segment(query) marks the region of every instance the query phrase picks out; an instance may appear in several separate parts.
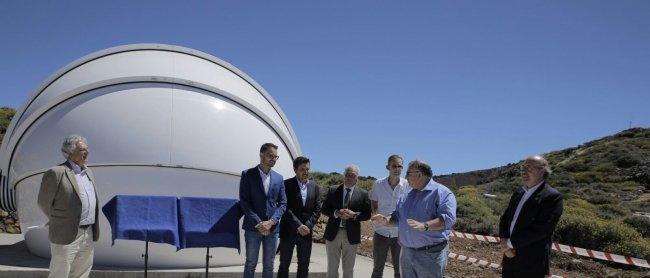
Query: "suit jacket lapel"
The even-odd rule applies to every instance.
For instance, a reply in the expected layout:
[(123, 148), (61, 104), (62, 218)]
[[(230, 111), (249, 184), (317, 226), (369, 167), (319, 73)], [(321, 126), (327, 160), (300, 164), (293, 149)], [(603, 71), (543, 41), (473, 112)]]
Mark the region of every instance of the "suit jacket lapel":
[[(508, 220), (508, 231), (510, 228), (510, 226), (514, 220), (514, 215), (517, 207), (520, 201), (523, 196), (524, 192), (522, 188), (518, 188), (515, 196), (514, 194), (512, 202), (509, 206), (508, 216), (510, 220), (509, 222)], [(514, 233), (514, 229), (513, 227), (513, 231)]]
[(336, 200), (335, 198), (336, 204), (335, 208), (340, 209), (344, 208), (343, 207), (343, 197), (344, 185), (340, 185), (336, 190), (335, 192)]
[[(544, 188), (546, 183), (542, 183), (533, 193), (526, 201), (523, 205), (520, 212), (516, 223), (513, 229), (513, 234), (517, 230), (528, 225), (530, 220), (533, 220), (529, 216), (533, 214), (540, 207), (536, 205), (539, 195)], [(521, 199), (522, 193), (519, 199)]]
[(77, 184), (76, 178), (71, 168), (71, 164), (70, 166), (68, 162), (64, 165), (66, 166), (65, 171), (66, 175), (72, 186), (75, 192), (80, 199), (81, 199), (78, 183)]
[(266, 192), (265, 192), (263, 183), (260, 171), (261, 170), (257, 167), (255, 167), (254, 166), (252, 175), (254, 180), (254, 184), (257, 184), (258, 189), (262, 192), (264, 196), (266, 196)]
[(306, 186), (307, 186), (307, 195), (305, 203), (305, 206), (303, 206), (304, 210), (311, 211), (313, 208), (313, 203), (315, 191), (314, 186), (316, 185), (311, 181), (309, 181)]
[[(295, 195), (299, 205), (298, 205), (303, 211), (304, 209), (306, 204), (303, 204), (302, 199), (302, 194), (300, 186), (300, 183), (296, 177), (292, 178), (295, 182), (293, 186), (294, 192), (296, 193)], [(307, 187), (308, 189), (308, 185), (306, 184)]]

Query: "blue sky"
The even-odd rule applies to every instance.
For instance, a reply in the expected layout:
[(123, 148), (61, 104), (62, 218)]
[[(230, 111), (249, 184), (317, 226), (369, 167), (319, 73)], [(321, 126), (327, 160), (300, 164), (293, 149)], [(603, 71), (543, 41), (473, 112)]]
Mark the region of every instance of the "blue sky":
[(362, 175), (385, 176), (385, 158), (392, 153), (400, 153), (408, 160), (419, 158), (431, 163), (436, 174), (467, 171), (498, 166), (519, 160), (528, 155), (570, 147), (617, 132), (632, 126), (650, 127), (650, 1), (588, 1), (278, 1), (149, 1), (4, 1), (0, 10), (0, 105), (18, 107), (41, 82), (59, 68), (86, 54), (113, 46), (134, 43), (162, 43), (180, 45), (207, 52), (231, 63), (251, 76), (269, 92), (288, 116), (298, 136), (304, 154), (312, 158), (312, 170), (341, 171), (347, 163), (359, 164)]

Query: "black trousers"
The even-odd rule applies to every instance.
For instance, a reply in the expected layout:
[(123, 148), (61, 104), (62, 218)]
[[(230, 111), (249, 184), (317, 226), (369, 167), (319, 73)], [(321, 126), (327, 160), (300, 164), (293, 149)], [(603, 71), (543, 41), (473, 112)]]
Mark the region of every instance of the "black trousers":
[(296, 235), (296, 237), (286, 238), (281, 238), (278, 249), (280, 253), (280, 263), (277, 278), (288, 278), (289, 268), (293, 254), (294, 246), (296, 247), (297, 251), (298, 264), (296, 277), (301, 278), (308, 277), (308, 270), (310, 261), (312, 246), (312, 236), (310, 235), (304, 236)]
[(394, 278), (400, 278), (400, 264), (399, 266), (400, 258), (401, 247), (399, 244), (397, 237), (388, 238), (381, 235), (377, 233), (374, 233), (373, 240), (373, 256), (374, 264), (373, 271), (371, 277), (374, 278), (379, 278), (383, 277), (383, 272), (385, 264), (387, 259), (388, 252), (390, 249), (392, 261), (394, 268)]

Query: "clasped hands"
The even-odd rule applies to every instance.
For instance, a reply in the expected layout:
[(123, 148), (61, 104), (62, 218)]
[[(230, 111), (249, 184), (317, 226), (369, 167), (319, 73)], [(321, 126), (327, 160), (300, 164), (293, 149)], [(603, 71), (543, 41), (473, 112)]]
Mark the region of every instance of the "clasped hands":
[(349, 220), (347, 219), (352, 219), (356, 217), (358, 213), (355, 212), (349, 209), (339, 209), (339, 210), (335, 212), (336, 216), (342, 219)]
[(264, 236), (266, 236), (270, 234), (270, 230), (272, 229), (273, 225), (275, 225), (275, 221), (271, 219), (271, 220), (262, 221), (255, 226), (256, 229)]
[(516, 254), (515, 249), (509, 247), (507, 244), (508, 239), (501, 239), (501, 241), (499, 244), (501, 248), (501, 250), (504, 254), (506, 257), (511, 258), (515, 257)]
[(310, 231), (309, 227), (303, 224), (301, 224), (297, 229), (297, 233), (303, 236), (309, 235)]

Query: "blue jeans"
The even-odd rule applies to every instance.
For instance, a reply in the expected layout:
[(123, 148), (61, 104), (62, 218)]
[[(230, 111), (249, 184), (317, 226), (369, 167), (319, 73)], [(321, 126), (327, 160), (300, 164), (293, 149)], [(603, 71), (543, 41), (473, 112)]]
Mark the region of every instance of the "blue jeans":
[(263, 271), (262, 278), (273, 278), (273, 264), (276, 252), (278, 237), (277, 233), (266, 236), (262, 236), (258, 231), (251, 231), (245, 230), (244, 234), (245, 238), (246, 257), (243, 276), (245, 278), (253, 278), (255, 274), (255, 271), (258, 261), (260, 246), (261, 244), (263, 247)]
[(400, 265), (402, 273), (402, 278), (423, 278), (427, 277), (436, 278), (443, 278), (448, 256), (448, 244), (446, 243), (431, 249), (419, 251), (415, 249), (406, 247), (402, 247)]

